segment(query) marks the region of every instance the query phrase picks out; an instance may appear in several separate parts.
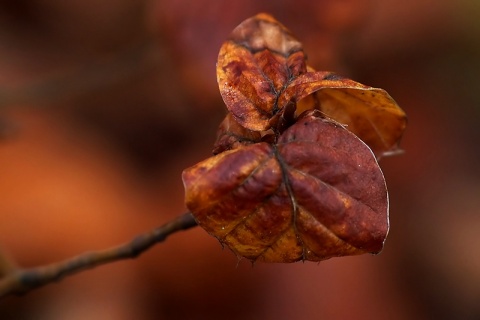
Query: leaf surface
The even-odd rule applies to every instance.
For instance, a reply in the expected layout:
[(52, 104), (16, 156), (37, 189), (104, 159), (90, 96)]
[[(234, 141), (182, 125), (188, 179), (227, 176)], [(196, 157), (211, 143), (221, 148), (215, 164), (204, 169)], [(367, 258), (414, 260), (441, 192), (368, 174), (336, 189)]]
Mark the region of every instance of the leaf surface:
[(381, 250), (388, 231), (388, 197), (383, 175), (371, 150), (353, 134), (337, 123), (320, 117), (319, 111), (308, 111), (299, 117), (298, 121), (283, 133), (274, 144), (263, 142), (238, 146), (199, 163), (183, 172), (183, 179), (186, 191), (186, 204), (202, 227), (238, 255), (255, 261), (276, 262), (292, 262), (300, 260), (319, 261), (333, 257), (368, 253), (377, 253)]

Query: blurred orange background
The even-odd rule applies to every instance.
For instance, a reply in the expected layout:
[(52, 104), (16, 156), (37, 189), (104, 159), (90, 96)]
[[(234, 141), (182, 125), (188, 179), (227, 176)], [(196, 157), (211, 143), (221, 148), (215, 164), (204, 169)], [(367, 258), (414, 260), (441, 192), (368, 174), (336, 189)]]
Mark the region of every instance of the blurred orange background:
[(181, 170), (209, 156), (217, 127), (225, 112), (216, 82), (215, 63), (220, 45), (236, 25), (259, 12), (270, 12), (303, 42), (311, 65), (318, 70), (330, 70), (371, 86), (385, 88), (406, 112), (410, 121), (402, 143), (405, 154), (381, 160), (390, 194), (391, 231), (383, 252), (377, 256), (360, 256), (328, 260), (320, 263), (300, 263), (283, 265), (255, 264), (240, 260), (199, 228), (176, 234), (137, 259), (99, 267), (32, 292), (22, 297), (8, 297), (0, 302), (0, 319), (381, 319), (480, 319), (480, 310), (480, 118), (480, 4), (474, 0), (382, 0), (305, 0), (261, 1), (111, 0), (97, 1), (24, 0), (0, 2), (0, 247), (23, 268), (47, 264), (84, 252), (120, 244), (185, 212)]

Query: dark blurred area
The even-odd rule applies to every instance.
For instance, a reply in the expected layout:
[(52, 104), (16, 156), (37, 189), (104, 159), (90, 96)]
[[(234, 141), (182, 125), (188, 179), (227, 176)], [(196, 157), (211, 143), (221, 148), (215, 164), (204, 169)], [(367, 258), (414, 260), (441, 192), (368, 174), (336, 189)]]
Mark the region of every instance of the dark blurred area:
[(480, 169), (480, 95), (480, 2), (473, 0), (383, 0), (257, 1), (113, 0), (97, 1), (24, 0), (0, 2), (0, 246), (22, 266), (31, 267), (58, 261), (85, 251), (96, 250), (124, 242), (185, 212), (181, 170), (209, 156), (217, 127), (225, 112), (216, 82), (215, 63), (220, 45), (238, 23), (259, 12), (269, 12), (288, 27), (304, 44), (311, 66), (318, 70), (331, 70), (371, 86), (385, 88), (406, 112), (410, 120), (402, 144), (405, 154), (381, 160), (390, 194), (391, 232), (381, 255), (340, 258), (318, 263), (301, 263), (286, 265), (251, 264), (237, 259), (199, 228), (175, 235), (137, 259), (101, 267), (19, 297), (9, 297), (0, 302), (0, 319), (395, 319), (480, 319)]

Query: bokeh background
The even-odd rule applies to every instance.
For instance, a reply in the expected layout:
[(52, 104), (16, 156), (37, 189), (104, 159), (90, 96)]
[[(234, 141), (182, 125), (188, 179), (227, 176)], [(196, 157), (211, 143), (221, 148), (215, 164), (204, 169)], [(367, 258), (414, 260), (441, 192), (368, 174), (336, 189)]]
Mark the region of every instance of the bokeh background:
[(83, 252), (120, 244), (185, 212), (181, 170), (209, 156), (218, 123), (225, 113), (215, 78), (215, 64), (219, 46), (238, 23), (259, 12), (269, 12), (286, 25), (304, 44), (311, 65), (318, 70), (331, 70), (369, 85), (386, 89), (409, 115), (409, 124), (402, 143), (405, 154), (381, 160), (391, 195), (391, 231), (382, 254), (333, 259), (324, 262), (282, 265), (252, 264), (238, 259), (199, 228), (175, 235), (135, 260), (116, 263), (89, 271), (22, 296), (0, 300), (0, 319), (436, 319), (480, 319), (480, 63), (480, 3), (476, 0), (323, 0), (243, 1), (185, 0), (70, 0), (0, 1), (0, 247), (21, 266), (30, 267), (54, 262)]

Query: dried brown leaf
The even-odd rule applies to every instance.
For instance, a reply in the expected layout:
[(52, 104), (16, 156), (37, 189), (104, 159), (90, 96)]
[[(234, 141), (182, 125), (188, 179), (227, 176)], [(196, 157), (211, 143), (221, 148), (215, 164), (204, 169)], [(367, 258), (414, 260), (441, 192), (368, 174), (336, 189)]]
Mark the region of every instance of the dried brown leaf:
[(183, 179), (186, 191), (186, 204), (202, 227), (241, 257), (268, 262), (292, 262), (300, 260), (318, 261), (336, 256), (354, 255), (368, 252), (375, 253), (381, 251), (388, 229), (388, 198), (383, 175), (371, 150), (353, 134), (337, 123), (321, 118), (318, 111), (309, 111), (303, 115), (272, 144), (261, 142), (249, 145), (240, 145), (235, 149), (223, 152), (183, 171)]

